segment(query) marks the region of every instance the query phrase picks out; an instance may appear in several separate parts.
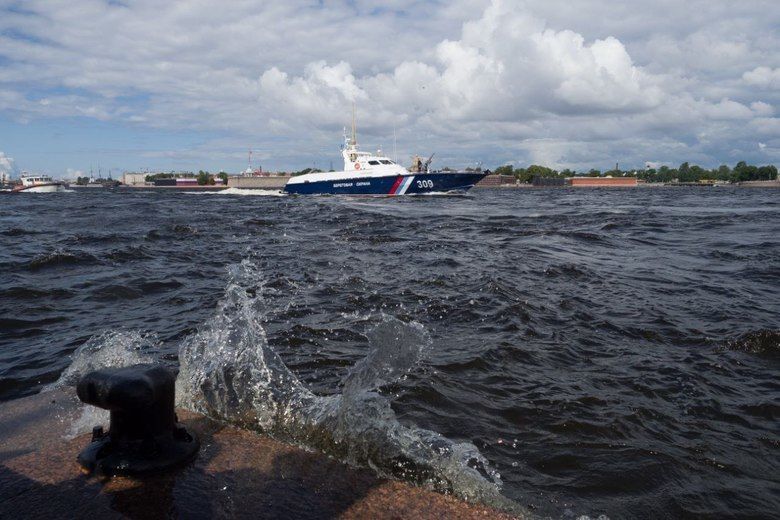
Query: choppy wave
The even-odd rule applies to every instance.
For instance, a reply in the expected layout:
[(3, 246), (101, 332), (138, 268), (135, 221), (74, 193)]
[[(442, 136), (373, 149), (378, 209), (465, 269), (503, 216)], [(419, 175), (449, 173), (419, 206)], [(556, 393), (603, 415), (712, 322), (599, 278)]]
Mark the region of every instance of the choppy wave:
[(739, 351), (771, 358), (776, 358), (780, 359), (780, 330), (758, 330), (760, 331), (750, 332), (728, 340), (723, 343), (723, 348), (728, 350)]
[(35, 235), (43, 232), (31, 229), (25, 229), (13, 227), (13, 228), (8, 229), (0, 231), (0, 235), (8, 236), (13, 237), (29, 235)]
[(29, 269), (35, 271), (56, 266), (73, 265), (83, 265), (96, 263), (98, 261), (96, 257), (90, 254), (81, 252), (72, 252), (61, 249), (56, 250), (34, 257), (28, 264)]
[(171, 227), (172, 231), (177, 234), (197, 234), (199, 233), (198, 229), (192, 226), (184, 224), (176, 224)]
[(12, 286), (5, 289), (0, 289), (0, 299), (9, 298), (7, 299), (24, 300), (41, 300), (47, 298), (66, 298), (72, 296), (72, 292), (64, 289), (48, 290), (44, 290), (30, 287)]
[(66, 318), (61, 316), (54, 316), (48, 318), (35, 320), (15, 318), (0, 317), (0, 330), (11, 331), (15, 329), (23, 329), (35, 327), (41, 327), (44, 325), (64, 321), (66, 321)]
[[(472, 442), (502, 476), (502, 494), (553, 518), (605, 513), (613, 517), (702, 515), (772, 517), (780, 506), (774, 482), (778, 408), (776, 404), (779, 256), (777, 196), (773, 191), (720, 188), (716, 190), (472, 190), (467, 198), (189, 197), (176, 190), (85, 190), (63, 197), (9, 197), (0, 204), (0, 313), (8, 321), (0, 330), (0, 400), (27, 396), (58, 376), (66, 356), (96, 332), (111, 329), (154, 331), (161, 343), (144, 353), (175, 365), (182, 340), (195, 341), (195, 331), (221, 330), (219, 323), (206, 325), (220, 299), (228, 300), (224, 265), (239, 262), (249, 248), (268, 283), (249, 314), (259, 320), (268, 339), (254, 354), (262, 371), (275, 366), (275, 350), (314, 402), (332, 403), (322, 414), (343, 405), (346, 375), (369, 351), (368, 330), (387, 321), (390, 329), (424, 324), (433, 346), (423, 348), (424, 364), (385, 388), (365, 390), (379, 401), (386, 392), (399, 421)], [(315, 422), (303, 407), (295, 413), (302, 430), (285, 431), (285, 420), (271, 421), (271, 434), (349, 459), (331, 432), (340, 430), (335, 418)], [(93, 255), (84, 265), (48, 258), (40, 271), (30, 270), (30, 259), (56, 250)], [(424, 481), (428, 470), (415, 468), (405, 478)], [(257, 429), (258, 410), (247, 405), (248, 423)], [(222, 377), (216, 367), (202, 381), (212, 385)], [(277, 391), (276, 404), (290, 398), (290, 390)], [(354, 442), (355, 460), (370, 461)], [(388, 461), (388, 450), (378, 449), (374, 459)], [(403, 470), (379, 469), (384, 473), (404, 476)], [(363, 446), (384, 445), (373, 438)]]
[(142, 246), (130, 246), (123, 248), (117, 248), (106, 253), (106, 258), (111, 261), (118, 263), (131, 262), (146, 259), (150, 259), (154, 257), (152, 252), (148, 248), (141, 245)]

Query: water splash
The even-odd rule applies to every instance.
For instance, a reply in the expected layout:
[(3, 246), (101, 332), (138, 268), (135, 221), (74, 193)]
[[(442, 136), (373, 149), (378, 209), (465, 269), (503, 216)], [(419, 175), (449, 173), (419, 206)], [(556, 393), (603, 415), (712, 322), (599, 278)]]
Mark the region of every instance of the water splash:
[(179, 405), (220, 420), (257, 430), (281, 439), (321, 450), (352, 464), (371, 467), (380, 474), (402, 478), (468, 499), (495, 503), (500, 500), (501, 479), (473, 444), (454, 442), (433, 431), (405, 426), (399, 423), (387, 399), (377, 391), (382, 386), (397, 380), (414, 367), (431, 343), (422, 325), (384, 316), (368, 333), (370, 348), (368, 355), (354, 367), (346, 378), (342, 395), (316, 396), (303, 385), (268, 344), (261, 322), (268, 310), (263, 295), (263, 276), (253, 262), (246, 260), (231, 267), (226, 291), (213, 318), (197, 333), (184, 341), (179, 352), (180, 372), (177, 381), (177, 401)]
[[(455, 443), (436, 432), (402, 425), (391, 408), (390, 401), (379, 392), (382, 387), (399, 380), (415, 367), (432, 343), (423, 326), (417, 323), (406, 323), (385, 314), (365, 322), (375, 322), (367, 332), (369, 352), (346, 376), (342, 394), (321, 397), (310, 391), (288, 368), (268, 343), (262, 321), (270, 310), (264, 297), (264, 276), (253, 262), (247, 260), (230, 267), (227, 287), (214, 315), (198, 332), (184, 339), (179, 350), (180, 369), (176, 385), (177, 404), (219, 420), (262, 432), (288, 442), (320, 450), (351, 464), (374, 469), (379, 475), (399, 478), (455, 495), (468, 500), (476, 500), (506, 509), (515, 509), (516, 505), (500, 495), (500, 476), (472, 443)], [(160, 350), (156, 336), (135, 331), (112, 331), (93, 337), (74, 353), (72, 363), (48, 390), (75, 385), (84, 374), (100, 368), (125, 366), (154, 361), (153, 352)], [(89, 406), (78, 406), (78, 413), (61, 417), (70, 423), (69, 437), (87, 432), (97, 424), (108, 425), (108, 412)]]
[(92, 337), (75, 351), (71, 356), (72, 362), (63, 372), (57, 381), (44, 387), (43, 391), (53, 390), (66, 386), (75, 386), (82, 376), (92, 371), (104, 368), (129, 366), (136, 364), (153, 362), (154, 360), (150, 353), (160, 345), (156, 335), (134, 331), (108, 331)]
[[(104, 368), (127, 366), (155, 361), (150, 352), (159, 346), (157, 336), (136, 331), (110, 331), (92, 337), (73, 353), (71, 363), (61, 375), (57, 381), (43, 388), (44, 392), (76, 385), (82, 376), (92, 371)], [(69, 425), (65, 437), (70, 438), (91, 431), (94, 426), (101, 425), (108, 428), (110, 411), (92, 406), (83, 405), (74, 398), (72, 404), (75, 415), (69, 407), (67, 412), (60, 412), (60, 420)]]

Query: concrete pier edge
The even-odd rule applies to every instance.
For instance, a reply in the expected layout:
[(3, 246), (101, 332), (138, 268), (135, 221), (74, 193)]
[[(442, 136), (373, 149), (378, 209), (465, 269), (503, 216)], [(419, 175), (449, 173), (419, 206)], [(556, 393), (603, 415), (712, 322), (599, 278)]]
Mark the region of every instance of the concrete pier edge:
[(259, 434), (218, 423), (192, 412), (178, 410), (179, 419), (200, 436), (202, 443), (201, 453), (194, 463), (168, 474), (138, 479), (116, 477), (104, 481), (82, 474), (75, 458), (90, 440), (88, 433), (68, 438), (68, 432), (81, 412), (72, 388), (67, 388), (0, 403), (0, 518), (79, 518), (90, 517), (111, 518), (419, 518), (501, 519), (525, 517), (501, 512), (484, 505), (470, 503), (403, 482), (379, 478), (370, 471), (351, 467), (318, 453), (291, 446)]

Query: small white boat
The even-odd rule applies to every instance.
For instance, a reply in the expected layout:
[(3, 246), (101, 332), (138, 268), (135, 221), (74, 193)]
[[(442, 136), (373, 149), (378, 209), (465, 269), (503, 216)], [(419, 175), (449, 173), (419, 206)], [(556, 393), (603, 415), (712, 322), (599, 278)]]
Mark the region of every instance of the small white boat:
[(61, 182), (54, 181), (49, 175), (20, 175), (21, 185), (14, 188), (14, 193), (46, 193), (61, 192), (65, 190)]

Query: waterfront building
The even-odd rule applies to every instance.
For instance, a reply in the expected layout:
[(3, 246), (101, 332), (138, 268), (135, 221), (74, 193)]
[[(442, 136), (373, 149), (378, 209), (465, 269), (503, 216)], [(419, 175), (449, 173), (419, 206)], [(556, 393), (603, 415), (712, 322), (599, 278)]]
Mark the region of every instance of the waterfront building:
[(125, 172), (122, 176), (122, 183), (128, 186), (134, 186), (145, 185), (146, 182), (145, 179), (148, 174), (146, 173)]
[(633, 187), (637, 186), (637, 177), (572, 177), (570, 180), (570, 185), (574, 187)]

